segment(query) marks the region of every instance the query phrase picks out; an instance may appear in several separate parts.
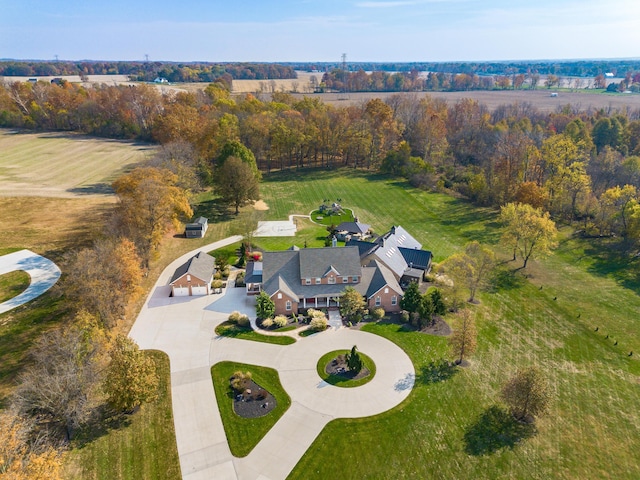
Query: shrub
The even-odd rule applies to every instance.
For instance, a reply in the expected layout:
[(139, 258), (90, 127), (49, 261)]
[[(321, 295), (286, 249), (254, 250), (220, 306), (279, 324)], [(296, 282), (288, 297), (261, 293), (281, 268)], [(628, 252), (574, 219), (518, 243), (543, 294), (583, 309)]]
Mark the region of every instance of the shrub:
[(218, 279), (217, 279), (212, 282), (211, 287), (215, 289), (223, 287), (224, 283), (222, 280)]
[(250, 320), (248, 316), (244, 314), (241, 314), (238, 319), (237, 322), (238, 325), (242, 327), (246, 327), (250, 325)]
[(409, 323), (410, 319), (410, 314), (408, 311), (404, 310), (402, 310), (400, 317), (402, 323)]
[(274, 322), (275, 321), (271, 318), (265, 318), (267, 319), (263, 319), (261, 325), (264, 328), (269, 328), (273, 326)]
[(374, 320), (381, 320), (385, 315), (385, 310), (382, 308), (374, 308), (371, 314)]
[(237, 371), (233, 373), (230, 379), (230, 384), (232, 389), (237, 393), (243, 393), (246, 389), (251, 381), (252, 375), (249, 371), (245, 372)]
[(288, 324), (288, 320), (286, 316), (282, 315), (278, 315), (273, 319), (273, 323), (278, 327), (284, 327)]
[(229, 315), (228, 320), (232, 322), (238, 323), (240, 318), (243, 315), (238, 311), (234, 311)]
[(322, 317), (317, 316), (312, 318), (310, 325), (311, 329), (318, 331), (321, 331), (326, 330), (328, 323), (326, 318), (323, 313)]

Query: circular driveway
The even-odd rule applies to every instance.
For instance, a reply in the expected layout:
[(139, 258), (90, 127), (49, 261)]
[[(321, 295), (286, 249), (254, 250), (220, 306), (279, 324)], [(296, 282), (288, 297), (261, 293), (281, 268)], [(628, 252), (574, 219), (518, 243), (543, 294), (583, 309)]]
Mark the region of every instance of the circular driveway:
[[(405, 400), (413, 387), (415, 374), (412, 362), (404, 351), (392, 342), (374, 334), (345, 328), (331, 328), (324, 332), (302, 338), (288, 331), (298, 342), (290, 345), (278, 345), (216, 336), (214, 331), (216, 326), (226, 320), (230, 311), (237, 310), (255, 315), (255, 299), (246, 296), (243, 288), (227, 288), (222, 295), (169, 298), (166, 285), (174, 269), (186, 260), (194, 251), (173, 262), (161, 275), (129, 334), (143, 349), (156, 349), (166, 352), (170, 359), (172, 403), (178, 453), (183, 479), (227, 479), (276, 480), (286, 478), (329, 421), (340, 418), (366, 417), (389, 410)], [(232, 361), (269, 367), (278, 371), (282, 385), (291, 398), (291, 406), (247, 457), (235, 458), (230, 452), (216, 400), (211, 377), (211, 366), (221, 361)], [(317, 373), (316, 366), (321, 355), (336, 349), (349, 349), (354, 345), (376, 362), (376, 374), (370, 383), (354, 388), (340, 388), (324, 382)], [(235, 242), (238, 238), (229, 238), (199, 249), (210, 251)]]
[(41, 295), (49, 289), (56, 283), (60, 276), (61, 272), (57, 265), (50, 260), (27, 249), (5, 255), (0, 257), (0, 275), (20, 270), (25, 272), (30, 275), (31, 280), (30, 284), (24, 292), (0, 304), (0, 314), (6, 312), (30, 301)]

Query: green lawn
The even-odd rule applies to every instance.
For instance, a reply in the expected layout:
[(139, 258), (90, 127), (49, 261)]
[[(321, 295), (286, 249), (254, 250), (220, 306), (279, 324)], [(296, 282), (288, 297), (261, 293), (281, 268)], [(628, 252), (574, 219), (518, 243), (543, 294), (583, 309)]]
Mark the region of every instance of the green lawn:
[[(331, 422), (293, 472), (290, 478), (640, 478), (640, 462), (636, 461), (640, 445), (640, 400), (638, 393), (640, 370), (640, 339), (636, 324), (640, 308), (638, 263), (616, 253), (608, 243), (572, 237), (570, 228), (564, 227), (558, 251), (546, 260), (532, 262), (525, 273), (510, 274), (520, 263), (505, 263), (506, 273), (492, 291), (480, 294), (481, 305), (475, 306), (479, 331), (478, 350), (468, 369), (449, 369), (445, 339), (404, 331), (393, 325), (368, 325), (363, 328), (388, 337), (410, 354), (418, 373), (416, 389), (398, 408), (374, 418)], [(495, 210), (478, 208), (449, 196), (419, 191), (398, 180), (362, 172), (318, 171), (307, 173), (286, 172), (267, 176), (263, 190), (271, 218), (283, 218), (288, 214), (309, 211), (326, 197), (340, 195), (362, 220), (381, 234), (394, 224), (403, 226), (441, 261), (473, 239), (496, 247), (499, 237)], [(537, 433), (515, 426), (497, 403), (500, 385), (518, 366), (537, 365), (547, 373), (554, 395), (551, 411), (537, 422)], [(335, 463), (335, 451), (349, 451), (348, 458)]]
[(130, 416), (114, 418), (101, 429), (92, 430), (86, 437), (80, 436), (74, 443), (74, 449), (70, 451), (64, 478), (84, 480), (99, 479), (161, 479), (165, 480), (182, 478), (179, 464), (173, 423), (170, 386), (169, 359), (164, 353), (157, 351), (149, 351), (157, 366), (160, 379), (160, 395), (155, 402), (145, 405), (136, 413)]
[(296, 342), (294, 339), (288, 336), (283, 336), (265, 335), (257, 332), (250, 328), (241, 327), (233, 322), (227, 321), (222, 323), (215, 328), (215, 333), (220, 336), (230, 337), (247, 340), (282, 345), (288, 345)]
[(314, 210), (310, 215), (311, 219), (315, 222), (322, 225), (327, 226), (335, 225), (336, 226), (344, 222), (354, 222), (354, 216), (352, 210), (344, 207), (342, 214), (333, 214), (323, 213), (318, 210)]
[(19, 270), (0, 275), (0, 303), (4, 302), (22, 293), (30, 285), (30, 277), (28, 273)]
[(376, 366), (372, 359), (362, 352), (358, 352), (362, 361), (364, 369), (368, 369), (370, 373), (365, 377), (355, 380), (347, 379), (344, 377), (337, 375), (328, 374), (325, 370), (330, 361), (339, 355), (350, 353), (350, 350), (335, 350), (337, 351), (328, 352), (319, 359), (317, 365), (317, 373), (324, 381), (332, 385), (344, 388), (351, 388), (360, 386), (366, 384), (374, 378), (376, 371)]
[[(228, 441), (232, 454), (238, 457), (243, 457), (249, 454), (252, 450), (286, 411), (291, 403), (290, 398), (281, 386), (278, 373), (270, 368), (231, 362), (221, 362), (211, 368), (212, 379), (218, 404)], [(229, 380), (233, 373), (238, 370), (251, 372), (253, 381), (272, 394), (276, 401), (276, 408), (263, 417), (253, 418), (242, 418), (233, 411), (233, 392), (230, 387)], [(277, 444), (273, 446), (274, 450), (278, 448)]]

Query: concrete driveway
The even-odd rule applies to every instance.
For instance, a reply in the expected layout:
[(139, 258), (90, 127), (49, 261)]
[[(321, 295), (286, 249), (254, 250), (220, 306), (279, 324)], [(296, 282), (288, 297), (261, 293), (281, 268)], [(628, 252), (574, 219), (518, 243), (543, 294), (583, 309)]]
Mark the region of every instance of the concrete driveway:
[[(215, 326), (226, 320), (230, 311), (237, 310), (256, 316), (251, 303), (244, 295), (244, 288), (230, 288), (222, 294), (197, 297), (167, 298), (166, 284), (174, 269), (190, 256), (186, 254), (167, 268), (144, 306), (130, 333), (142, 348), (163, 350), (170, 356), (173, 411), (178, 451), (183, 479), (191, 480), (202, 479), (249, 479), (276, 480), (285, 479), (327, 423), (336, 418), (349, 418), (375, 415), (394, 407), (407, 398), (414, 384), (415, 372), (409, 357), (396, 345), (381, 337), (364, 332), (341, 328), (299, 339), (295, 344), (284, 346), (215, 336)], [(246, 458), (236, 458), (230, 452), (217, 406), (210, 373), (211, 365), (227, 360), (266, 366), (278, 370), (282, 384), (293, 401), (290, 408)], [(373, 381), (360, 387), (346, 389), (333, 386), (321, 380), (316, 371), (316, 363), (321, 356), (331, 350), (351, 348), (354, 344), (376, 362), (377, 371)], [(239, 241), (235, 236), (200, 249), (208, 251)]]
[(56, 283), (60, 276), (61, 272), (57, 265), (50, 260), (35, 253), (29, 250), (25, 249), (9, 254), (0, 257), (0, 275), (19, 270), (24, 271), (29, 274), (31, 280), (30, 284), (24, 292), (0, 304), (0, 314), (4, 313), (36, 298), (41, 295), (49, 289)]

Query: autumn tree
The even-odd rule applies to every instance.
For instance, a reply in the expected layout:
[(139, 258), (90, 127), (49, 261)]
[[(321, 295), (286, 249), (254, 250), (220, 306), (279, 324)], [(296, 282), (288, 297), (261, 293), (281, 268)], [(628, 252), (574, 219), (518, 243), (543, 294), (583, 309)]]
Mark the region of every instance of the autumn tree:
[(503, 224), (503, 230), (501, 241), (505, 245), (513, 251), (513, 260), (518, 253), (524, 262), (522, 268), (526, 268), (529, 259), (535, 256), (543, 256), (549, 254), (557, 245), (557, 230), (554, 222), (550, 219), (549, 212), (544, 212), (539, 208), (535, 208), (528, 204), (510, 203), (502, 207), (499, 219)]
[(222, 168), (227, 160), (232, 157), (239, 159), (249, 167), (253, 175), (258, 182), (261, 178), (261, 174), (258, 170), (255, 157), (252, 151), (239, 141), (237, 140), (226, 141), (215, 161), (214, 170)]
[(61, 462), (59, 452), (49, 446), (38, 447), (37, 442), (33, 442), (32, 427), (28, 421), (10, 410), (3, 410), (0, 414), (0, 477), (4, 480), (61, 480)]
[(66, 255), (64, 268), (65, 275), (60, 285), (61, 290), (77, 310), (85, 310), (99, 317), (104, 325), (110, 328), (114, 326), (118, 320), (125, 316), (127, 306), (141, 294), (142, 290), (140, 285), (143, 274), (141, 267), (141, 262), (134, 245), (130, 240), (122, 238), (113, 240), (99, 240), (92, 247), (79, 250)]
[(189, 194), (197, 192), (202, 188), (202, 184), (199, 173), (199, 159), (192, 143), (181, 141), (174, 141), (161, 146), (155, 155), (149, 160), (148, 165), (155, 168), (164, 169), (168, 170), (177, 176), (175, 185)]
[(465, 286), (469, 291), (469, 302), (474, 302), (476, 293), (478, 289), (485, 287), (488, 283), (490, 275), (495, 265), (495, 255), (491, 249), (478, 243), (480, 242), (475, 241), (466, 245), (464, 253), (457, 253), (448, 258), (443, 264), (448, 276), (454, 281)]
[(354, 320), (358, 320), (364, 312), (366, 308), (366, 303), (364, 298), (354, 287), (346, 287), (343, 293), (340, 297), (340, 314), (349, 321)]
[(171, 228), (178, 229), (181, 221), (194, 215), (184, 191), (176, 185), (178, 180), (177, 176), (168, 170), (149, 167), (138, 167), (129, 173), (121, 176), (112, 184), (118, 199), (113, 223), (116, 230), (134, 242), (145, 267), (148, 267), (150, 261), (166, 232)]
[(216, 174), (216, 183), (217, 191), (224, 200), (230, 202), (235, 208), (235, 214), (239, 215), (239, 207), (251, 202), (259, 199), (259, 186), (258, 181), (251, 169), (247, 164), (238, 158), (234, 157), (229, 157), (219, 169)]
[(607, 190), (601, 195), (600, 200), (601, 207), (599, 220), (601, 233), (606, 230), (612, 233), (618, 234), (625, 238), (628, 234), (630, 214), (638, 203), (638, 195), (636, 187), (631, 185), (625, 185), (624, 187), (616, 186)]
[(501, 397), (505, 402), (509, 408), (513, 416), (520, 421), (528, 421), (534, 417), (544, 413), (548, 408), (551, 397), (551, 393), (547, 380), (539, 369), (535, 367), (528, 367), (528, 368), (520, 370), (506, 382), (501, 391)]
[(131, 412), (143, 403), (152, 401), (157, 397), (159, 378), (153, 360), (139, 349), (138, 345), (131, 339), (123, 335), (118, 335), (110, 351), (111, 360), (107, 369), (103, 386), (109, 404), (118, 411)]
[(456, 315), (457, 319), (453, 327), (453, 332), (449, 339), (449, 345), (451, 349), (452, 355), (456, 357), (456, 364), (460, 365), (464, 361), (465, 357), (474, 353), (477, 345), (477, 333), (473, 316), (469, 309), (460, 310)]
[(14, 404), (22, 414), (33, 419), (42, 428), (49, 429), (54, 436), (57, 432), (63, 433), (67, 441), (73, 437), (74, 431), (88, 421), (101, 399), (99, 386), (105, 363), (106, 339), (95, 318), (85, 312), (80, 312), (71, 327), (61, 327), (48, 332), (39, 339), (31, 352), (32, 363), (24, 369), (19, 378), (19, 383), (14, 395)]

